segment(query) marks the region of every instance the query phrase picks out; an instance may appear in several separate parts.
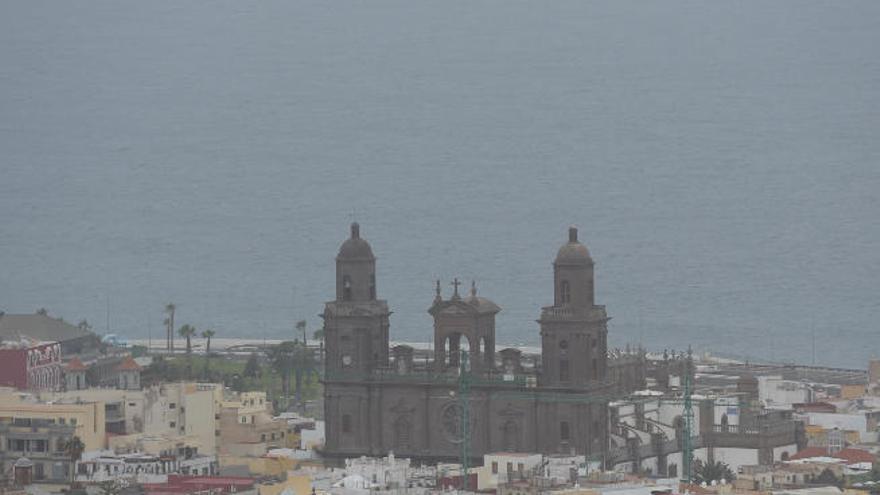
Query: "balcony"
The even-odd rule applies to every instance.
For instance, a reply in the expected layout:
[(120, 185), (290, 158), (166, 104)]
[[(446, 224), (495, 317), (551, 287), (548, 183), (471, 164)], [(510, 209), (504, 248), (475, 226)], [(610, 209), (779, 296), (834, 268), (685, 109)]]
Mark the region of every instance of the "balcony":
[(584, 310), (579, 308), (549, 306), (542, 308), (540, 321), (604, 321), (608, 319), (604, 305), (595, 305), (593, 308)]

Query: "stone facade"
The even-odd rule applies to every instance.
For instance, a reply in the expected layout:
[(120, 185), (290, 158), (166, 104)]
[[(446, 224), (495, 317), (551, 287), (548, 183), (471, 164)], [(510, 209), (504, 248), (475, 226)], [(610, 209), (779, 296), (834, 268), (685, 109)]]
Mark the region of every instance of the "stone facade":
[[(438, 281), (435, 298), (428, 312), (434, 317), (434, 354), (424, 362), (413, 362), (413, 349), (405, 345), (389, 349), (389, 304), (377, 298), (375, 260), (370, 244), (360, 237), (358, 224), (352, 224), (351, 237), (343, 243), (336, 260), (336, 299), (327, 303), (323, 312), (326, 349), (324, 392), (327, 433), (325, 455), (331, 458), (394, 454), (425, 460), (458, 459), (466, 440), (468, 454), (474, 459), (499, 451), (602, 456), (608, 445), (607, 403), (618, 389), (610, 380), (607, 347), (607, 317), (604, 306), (594, 305), (593, 262), (586, 247), (577, 240), (577, 229), (570, 229), (568, 242), (559, 249), (554, 265), (554, 304), (542, 309), (539, 321), (543, 356), (535, 366), (527, 366), (517, 349), (496, 350), (495, 316), (502, 308), (478, 294), (473, 284), (468, 295), (461, 296), (457, 279), (451, 297), (444, 300)], [(632, 374), (633, 386), (640, 386), (637, 367), (626, 364), (617, 371)]]

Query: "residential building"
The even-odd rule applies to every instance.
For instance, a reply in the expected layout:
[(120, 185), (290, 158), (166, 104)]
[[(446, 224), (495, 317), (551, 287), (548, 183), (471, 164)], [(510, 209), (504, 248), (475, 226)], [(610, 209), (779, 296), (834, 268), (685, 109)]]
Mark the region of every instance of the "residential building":
[(37, 403), (24, 400), (18, 394), (0, 394), (0, 477), (12, 473), (14, 465), (32, 481), (63, 482), (68, 481), (73, 466), (70, 452), (67, 448), (68, 442), (78, 436), (87, 451), (103, 448), (105, 440), (103, 416), (104, 410), (102, 403), (62, 404)]
[(223, 401), (220, 416), (220, 426), (219, 433), (221, 444), (220, 450), (222, 454), (237, 456), (263, 456), (269, 449), (285, 447), (289, 430), (287, 420), (273, 417), (270, 404), (266, 399), (266, 392), (243, 392), (235, 396)]
[[(47, 342), (39, 341), (26, 337), (18, 337), (17, 339), (0, 343), (0, 386), (8, 386), (23, 390), (59, 390), (62, 386), (61, 345), (57, 342)], [(4, 317), (0, 317), (1, 323)]]

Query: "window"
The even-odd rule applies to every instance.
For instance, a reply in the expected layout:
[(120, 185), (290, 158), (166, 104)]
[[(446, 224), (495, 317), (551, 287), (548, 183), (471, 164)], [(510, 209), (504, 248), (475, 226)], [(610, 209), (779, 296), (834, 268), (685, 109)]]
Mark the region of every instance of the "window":
[(343, 433), (351, 433), (351, 416), (347, 414), (342, 416), (342, 429)]
[(559, 377), (560, 381), (565, 382), (569, 381), (570, 377), (569, 372), (569, 361), (566, 359), (561, 359), (559, 362)]
[(567, 441), (571, 438), (570, 437), (569, 423), (564, 421), (560, 423), (560, 439), (563, 441)]
[(75, 418), (70, 418), (69, 424), (74, 426), (77, 425), (77, 419)]
[(62, 425), (66, 424), (66, 422), (65, 418), (61, 417), (59, 417), (57, 421), (58, 423), (58, 424)]
[(282, 438), (283, 439), (285, 435), (286, 434), (282, 431), (281, 433), (280, 431), (280, 438)]
[(175, 428), (176, 426), (176, 422), (170, 422), (169, 425), (170, 428)]
[(493, 461), (491, 465), (492, 469), (492, 474), (497, 474), (498, 472), (498, 465), (497, 461)]
[(246, 416), (242, 416), (241, 419), (241, 423), (243, 424), (247, 423), (247, 418)]
[(513, 471), (513, 466), (512, 462), (508, 462), (506, 466), (506, 470), (509, 476)]
[(266, 434), (261, 434), (261, 441), (265, 442), (266, 440)]
[(276, 440), (276, 435), (275, 433), (271, 433), (271, 440)]
[(169, 404), (169, 409), (173, 409), (172, 410), (176, 408), (176, 403), (172, 403), (174, 402), (170, 403)]
[(251, 415), (250, 420), (250, 421), (253, 425), (255, 422), (255, 416), (253, 415)]
[(130, 407), (136, 407), (136, 404), (133, 402), (129, 402), (128, 405)]
[(344, 275), (343, 278), (343, 301), (348, 301), (352, 299), (352, 286), (351, 279), (348, 275)]
[(220, 430), (215, 430), (215, 437), (219, 437), (220, 435)]
[(371, 274), (370, 279), (370, 298), (371, 300), (375, 300), (376, 296), (376, 281), (375, 274)]
[(518, 473), (521, 479), (523, 477), (524, 473), (524, 464), (522, 463), (518, 463), (517, 468)]
[(598, 370), (597, 359), (593, 357), (592, 362), (592, 375), (594, 379), (598, 379)]
[(570, 285), (567, 280), (563, 280), (560, 285), (560, 301), (562, 304), (566, 304), (570, 303), (570, 296), (571, 298), (570, 289)]

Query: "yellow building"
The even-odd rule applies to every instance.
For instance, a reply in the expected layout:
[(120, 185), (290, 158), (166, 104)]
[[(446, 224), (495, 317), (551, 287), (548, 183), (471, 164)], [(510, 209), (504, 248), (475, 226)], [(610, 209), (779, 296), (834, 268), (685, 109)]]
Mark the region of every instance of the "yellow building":
[(76, 404), (62, 404), (29, 402), (20, 394), (0, 394), (0, 418), (23, 424), (29, 420), (38, 420), (42, 423), (73, 426), (75, 435), (84, 443), (86, 451), (102, 449), (106, 447), (105, 421), (105, 411), (103, 402), (87, 402)]
[(846, 399), (850, 400), (862, 397), (867, 393), (867, 388), (865, 384), (845, 384), (841, 385), (840, 396), (842, 399)]
[(105, 446), (104, 404), (99, 402), (72, 404), (39, 403), (32, 400), (25, 394), (6, 393), (0, 395), (0, 473), (6, 473), (14, 463), (27, 458), (28, 478), (35, 481), (62, 482), (69, 480), (74, 463), (67, 446), (74, 437), (79, 437), (86, 452), (101, 449)]
[(266, 396), (265, 392), (242, 392), (232, 399), (222, 401), (222, 411), (220, 415), (220, 453), (229, 456), (261, 457), (270, 449), (288, 446), (287, 438), (290, 432), (286, 420), (274, 418)]
[(259, 495), (280, 495), (286, 491), (295, 495), (310, 495), (312, 482), (311, 477), (305, 474), (296, 474), (288, 473), (284, 481), (268, 484), (259, 484), (258, 489)]

